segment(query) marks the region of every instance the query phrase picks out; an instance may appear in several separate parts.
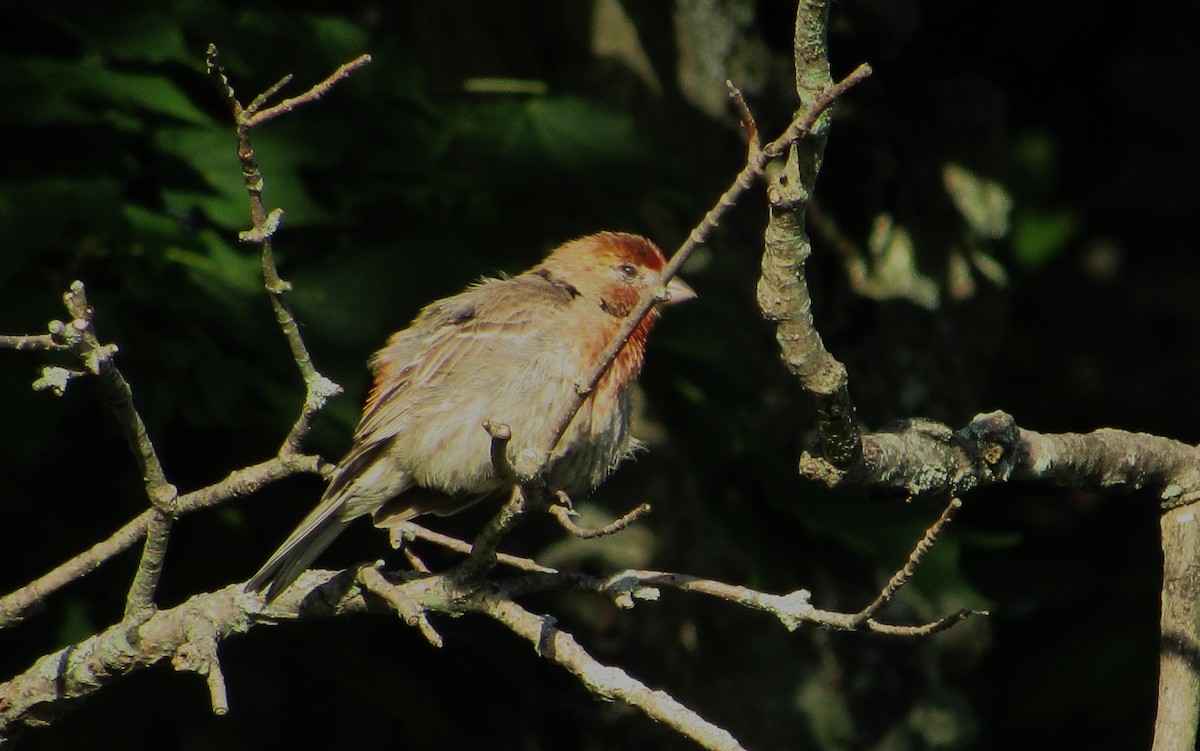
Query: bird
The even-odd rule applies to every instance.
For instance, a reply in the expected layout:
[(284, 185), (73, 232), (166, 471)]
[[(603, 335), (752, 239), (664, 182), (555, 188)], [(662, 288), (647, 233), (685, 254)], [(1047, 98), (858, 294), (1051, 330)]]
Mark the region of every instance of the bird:
[(499, 476), (491, 456), (492, 441), (483, 422), (509, 427), (508, 456), (547, 463), (543, 476), (548, 487), (572, 494), (592, 491), (640, 445), (630, 433), (631, 388), (643, 365), (647, 340), (664, 306), (695, 299), (697, 293), (683, 280), (672, 277), (655, 307), (642, 319), (584, 402), (547, 460), (546, 454), (555, 426), (551, 424), (562, 404), (576, 398), (581, 386), (643, 294), (659, 285), (665, 259), (661, 250), (645, 237), (622, 232), (602, 232), (570, 240), (553, 249), (541, 263), (515, 276), (482, 279), (460, 293), (431, 303), (419, 312), (408, 327), (393, 334), (369, 362), (374, 379), (350, 447), (316, 505), (244, 587), (247, 592), (264, 592), (268, 603), (283, 593), (354, 519), (368, 515), (392, 525), (426, 513), (450, 515), (512, 483)]

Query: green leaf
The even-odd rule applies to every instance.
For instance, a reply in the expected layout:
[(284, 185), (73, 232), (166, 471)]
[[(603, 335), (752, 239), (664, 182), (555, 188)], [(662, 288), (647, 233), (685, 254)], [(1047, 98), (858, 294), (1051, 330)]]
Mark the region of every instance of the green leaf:
[(460, 132), (483, 143), (484, 147), (504, 158), (522, 163), (535, 165), (547, 163), (557, 169), (582, 170), (626, 162), (636, 154), (636, 141), (632, 118), (626, 115), (609, 112), (578, 98), (547, 96), (517, 102), (508, 98), (478, 104), (464, 110), (454, 125)]
[(1075, 214), (1067, 210), (1040, 212), (1026, 209), (1016, 217), (1012, 239), (1016, 259), (1019, 264), (1028, 269), (1040, 268), (1062, 253), (1078, 231), (1079, 220)]
[(217, 232), (209, 230), (200, 233), (199, 239), (205, 251), (199, 252), (179, 247), (168, 248), (165, 253), (166, 260), (183, 265), (196, 283), (223, 304), (240, 308), (261, 292), (260, 263), (256, 253), (228, 245)]
[(364, 53), (368, 43), (368, 35), (364, 29), (342, 17), (326, 16), (317, 16), (306, 19), (320, 47), (337, 60), (347, 61)]
[(210, 190), (206, 191), (196, 188), (165, 188), (162, 194), (168, 209), (181, 215), (189, 214), (199, 207), (212, 222), (229, 229), (242, 229), (250, 225), (248, 197), (236, 151), (236, 142), (231, 128), (213, 126), (205, 128), (171, 128), (159, 130), (154, 138), (159, 151), (176, 156), (194, 169)]
[(166, 76), (111, 70), (95, 60), (76, 63), (45, 59), (34, 59), (22, 63), (27, 75), (43, 87), (62, 92), (84, 101), (93, 102), (106, 106), (114, 105), (145, 110), (195, 124), (210, 124), (211, 118), (193, 105), (186, 95)]
[(580, 168), (605, 161), (625, 161), (633, 155), (634, 131), (632, 117), (603, 110), (581, 99), (570, 97), (541, 97), (528, 101), (523, 110), (532, 136), (549, 157), (562, 166)]

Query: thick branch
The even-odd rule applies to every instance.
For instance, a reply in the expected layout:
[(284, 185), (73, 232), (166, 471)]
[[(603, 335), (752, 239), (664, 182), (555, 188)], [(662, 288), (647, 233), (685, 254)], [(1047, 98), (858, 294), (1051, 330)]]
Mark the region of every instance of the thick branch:
[[(830, 120), (827, 113), (814, 122), (806, 137), (793, 144), (784, 168), (776, 174), (768, 191), (771, 216), (765, 235), (765, 247), (757, 296), (762, 315), (778, 324), (776, 336), (783, 361), (816, 403), (820, 454), (836, 469), (844, 470), (857, 463), (861, 451), (860, 434), (849, 392), (846, 368), (827, 351), (813, 323), (810, 295), (802, 269), (812, 250), (805, 228), (806, 212), (822, 161)], [(808, 0), (800, 3), (796, 21), (794, 45), (797, 93), (803, 109), (819, 99), (831, 82), (826, 44), (828, 0)]]
[(1160, 520), (1164, 561), (1161, 614), (1160, 671), (1153, 751), (1194, 751), (1196, 742), (1197, 725), (1200, 720), (1200, 518), (1195, 504), (1169, 510)]
[[(349, 570), (341, 572), (311, 570), (268, 606), (237, 583), (214, 592), (197, 595), (175, 608), (148, 613), (143, 620), (125, 621), (79, 643), (40, 658), (31, 667), (0, 686), (0, 744), (22, 725), (44, 725), (70, 706), (68, 700), (86, 696), (129, 673), (171, 657), (177, 668), (193, 670), (207, 677), (216, 712), (227, 707), (216, 651), (221, 640), (262, 623), (335, 616), (349, 612), (399, 612), (436, 644), (438, 640), (425, 614), (479, 612), (501, 621), (535, 643), (542, 653), (573, 671), (597, 694), (628, 702), (710, 748), (738, 748), (725, 731), (706, 722), (663, 692), (653, 691), (618, 670), (595, 663), (569, 635), (555, 629), (549, 619), (523, 611), (511, 598), (525, 594), (573, 589), (603, 593), (630, 607), (635, 599), (656, 600), (658, 586), (712, 596), (775, 615), (790, 631), (805, 622), (845, 630), (861, 629), (898, 636), (921, 636), (944, 629), (973, 613), (965, 610), (928, 624), (908, 626), (859, 621), (857, 614), (827, 611), (812, 607), (805, 589), (780, 596), (743, 587), (669, 572), (629, 570), (608, 578), (569, 573), (535, 573), (482, 586), (477, 577), (465, 578), (458, 571), (420, 576), (390, 585), (373, 570)], [(381, 599), (365, 598), (354, 583), (359, 577)]]
[(1003, 411), (977, 415), (967, 426), (956, 431), (941, 423), (921, 419), (905, 420), (879, 432), (864, 435), (862, 462), (850, 475), (837, 469), (823, 457), (804, 453), (799, 464), (801, 475), (833, 485), (846, 481), (899, 489), (910, 495), (928, 494), (958, 496), (978, 487), (1015, 480), (1043, 481), (1062, 486), (1126, 492), (1148, 487), (1158, 493), (1166, 508), (1181, 505), (1200, 499), (1200, 449), (1175, 440), (1147, 434), (1104, 428), (1088, 433), (1044, 434), (1018, 427), (1014, 419)]
[[(256, 598), (242, 592), (242, 584), (234, 584), (215, 592), (196, 595), (178, 607), (153, 613), (143, 621), (123, 622), (89, 638), (38, 659), (30, 668), (0, 686), (0, 745), (4, 745), (21, 726), (45, 725), (70, 706), (69, 700), (87, 696), (129, 673), (145, 668), (165, 659), (175, 659), (180, 650), (191, 648), (202, 654), (212, 654), (216, 643), (232, 634), (244, 632), (266, 619), (257, 609)], [(331, 601), (314, 598), (305, 603), (305, 615), (313, 617), (365, 610), (368, 604), (360, 597), (348, 596)], [(281, 598), (272, 607), (272, 618), (297, 617), (301, 601), (292, 596)], [(333, 577), (329, 571), (307, 576), (299, 594), (309, 594), (316, 586), (329, 582)], [(195, 666), (211, 676), (210, 665)], [(216, 700), (220, 686), (211, 684)], [(191, 664), (177, 665), (191, 669)]]

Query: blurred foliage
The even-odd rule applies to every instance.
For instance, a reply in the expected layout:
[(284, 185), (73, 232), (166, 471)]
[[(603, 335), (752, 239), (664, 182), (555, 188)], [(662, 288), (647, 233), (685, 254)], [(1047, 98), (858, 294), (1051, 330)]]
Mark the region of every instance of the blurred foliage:
[[(303, 389), (259, 285), (257, 257), (235, 237), (250, 221), (227, 108), (203, 73), (203, 49), (214, 41), (243, 102), (291, 72), (291, 96), (364, 51), (375, 60), (324, 98), (254, 133), (269, 205), (285, 212), (276, 252), (317, 365), (348, 389), (320, 418), (308, 446), (333, 458), (346, 447), (364, 389), (366, 357), (423, 304), (486, 274), (523, 269), (563, 239), (605, 228), (644, 232), (668, 249), (679, 242), (738, 170), (745, 150), (734, 120), (710, 89), (731, 76), (748, 94), (765, 134), (782, 127), (791, 111), (792, 6), (782, 0), (689, 2), (317, 3), (139, 0), (116, 4), (8, 0), (0, 19), (0, 332), (37, 332), (61, 312), (58, 296), (76, 277), (87, 282), (102, 339), (120, 344), (120, 361), (173, 482), (188, 490), (272, 454), (298, 411)], [(832, 7), (834, 75), (868, 59), (877, 73), (840, 105), (817, 192), (822, 217), (808, 271), (824, 340), (847, 364), (861, 417), (870, 427), (917, 414), (961, 424), (974, 412), (1003, 407), (1032, 429), (1081, 431), (1106, 424), (1200, 441), (1187, 398), (1200, 371), (1197, 255), (1188, 211), (1197, 201), (1196, 97), (1181, 96), (1199, 65), (1190, 36), (1197, 8), (1166, 1), (1031, 20), (1007, 4), (906, 0), (847, 0)], [(805, 630), (790, 635), (765, 616), (675, 593), (626, 613), (579, 595), (531, 602), (557, 614), (596, 654), (686, 701), (754, 748), (897, 749), (1037, 747), (1145, 748), (1153, 714), (1157, 590), (1156, 523), (1151, 501), (1014, 486), (972, 496), (953, 530), (887, 612), (894, 621), (928, 620), (960, 607), (989, 607), (994, 616), (915, 643)], [(644, 500), (657, 510), (634, 530), (599, 544), (566, 541), (548, 521), (520, 530), (510, 548), (586, 570), (645, 564), (782, 592), (806, 586), (820, 607), (854, 610), (870, 601), (940, 509), (802, 485), (793, 460), (811, 425), (810, 408), (779, 366), (770, 328), (759, 319), (752, 301), (764, 206), (749, 195), (684, 273), (702, 297), (665, 318), (652, 346), (637, 429), (652, 446), (601, 489), (588, 512), (607, 519)], [(364, 619), (260, 630), (222, 645), (233, 713), (212, 718), (201, 682), (158, 670), (121, 682), (25, 740), (25, 748), (246, 748), (329, 742), (455, 748), (687, 748), (628, 708), (591, 701), (583, 687), (491, 624), (464, 618), (437, 623), (448, 643), (439, 653), (392, 620)], [(46, 358), (0, 350), (0, 540), (6, 592), (111, 533), (145, 506), (139, 480), (92, 382), (74, 382), (61, 400), (28, 389)], [(177, 524), (162, 584), (162, 604), (248, 576), (321, 491), (309, 477)], [(3, 675), (120, 617), (133, 551), (51, 598), (44, 614), (4, 636)], [(334, 566), (385, 554), (381, 535), (357, 527), (323, 559)], [(482, 506), (438, 525), (468, 535), (488, 514)]]

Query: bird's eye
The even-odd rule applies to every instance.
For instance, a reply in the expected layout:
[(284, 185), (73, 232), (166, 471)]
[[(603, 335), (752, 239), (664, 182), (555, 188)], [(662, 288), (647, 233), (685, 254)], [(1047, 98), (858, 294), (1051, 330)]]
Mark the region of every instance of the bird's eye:
[(625, 277), (632, 278), (637, 275), (637, 270), (635, 266), (629, 263), (622, 263), (616, 267)]

